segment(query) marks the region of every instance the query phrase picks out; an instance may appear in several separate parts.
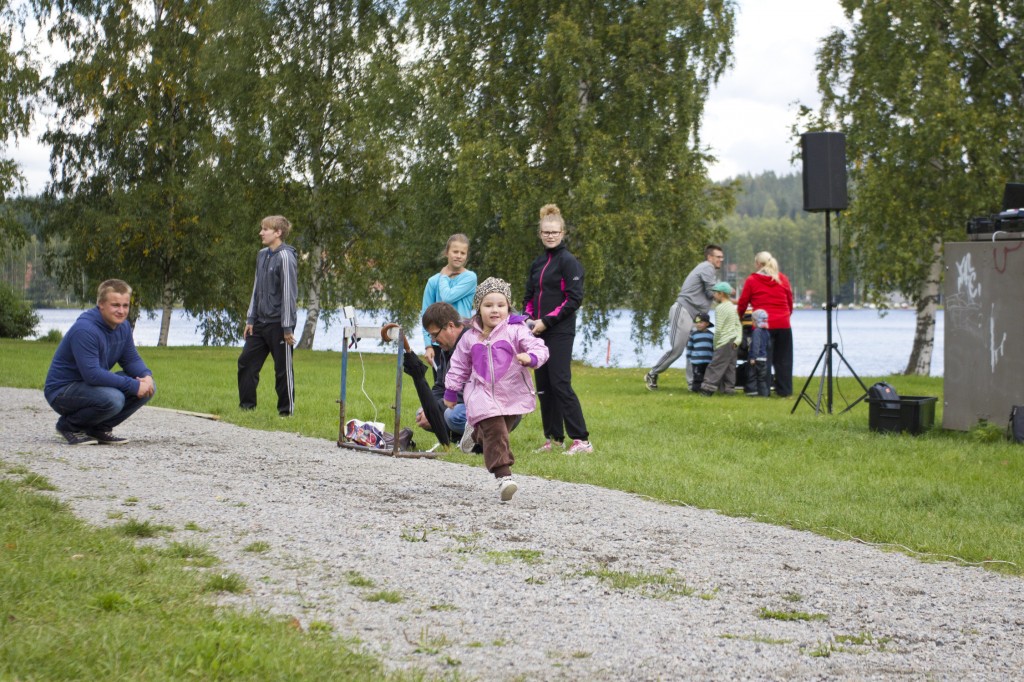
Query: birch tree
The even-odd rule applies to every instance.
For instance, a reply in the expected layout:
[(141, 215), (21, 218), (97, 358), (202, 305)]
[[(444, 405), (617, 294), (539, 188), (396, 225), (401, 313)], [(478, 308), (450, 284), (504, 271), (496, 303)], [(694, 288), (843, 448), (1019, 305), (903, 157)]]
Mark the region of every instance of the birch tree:
[[(633, 308), (638, 338), (656, 336), (685, 273), (696, 263), (711, 232), (707, 224), (730, 207), (731, 194), (710, 184), (705, 171), (709, 158), (699, 133), (707, 95), (728, 64), (734, 29), (734, 2), (701, 0), (502, 2), (495, 0), (409, 0), (407, 17), (424, 52), (418, 71), (423, 98), (409, 183), (418, 189), (405, 219), (415, 235), (426, 235), (428, 223), (467, 233), (472, 239), (471, 266), (479, 272), (506, 278), (520, 291), (528, 264), (541, 250), (536, 234), (539, 207), (549, 201), (559, 204), (568, 224), (567, 244), (582, 261), (587, 271), (586, 311), (592, 324), (602, 325), (611, 309)], [(391, 295), (415, 298), (423, 279)]]
[(50, 21), (50, 36), (67, 51), (67, 59), (56, 65), (47, 91), (57, 109), (56, 119), (43, 138), (51, 145), (51, 194), (63, 200), (50, 222), (51, 231), (68, 237), (69, 248), (56, 263), (64, 282), (86, 290), (109, 276), (118, 276), (132, 283), (138, 307), (162, 311), (159, 345), (166, 345), (173, 307), (193, 278), (206, 271), (204, 252), (213, 242), (209, 225), (200, 219), (197, 204), (196, 170), (201, 166), (210, 132), (207, 93), (198, 74), (208, 28), (205, 23), (207, 4), (204, 0), (34, 0), (39, 17)]
[(397, 2), (364, 2), (357, 0), (282, 0), (269, 5), (274, 30), (270, 78), (273, 90), (267, 111), (272, 153), (282, 161), (276, 172), (289, 217), (296, 226), (294, 244), (301, 252), (302, 289), (307, 316), (298, 347), (311, 348), (321, 312), (334, 310), (340, 302), (370, 308), (381, 307), (375, 267), (386, 254), (383, 233), (390, 214), (394, 212), (394, 190), (402, 170), (408, 102), (400, 66), (401, 55), (397, 19)]
[[(0, 95), (0, 205), (6, 200), (9, 195), (23, 186), (23, 178), (17, 163), (8, 156), (7, 144), (28, 136), (40, 83), (39, 75), (31, 57), (30, 48), (23, 35), (16, 45), (16, 37), (24, 26), (24, 14), (6, 0), (0, 0)], [(25, 233), (6, 206), (0, 208), (0, 243), (16, 245), (25, 238)]]
[(804, 120), (811, 129), (837, 129), (846, 132), (852, 199), (840, 222), (850, 237), (840, 254), (864, 283), (867, 295), (882, 306), (893, 291), (913, 302), (917, 313), (915, 339), (905, 373), (926, 375), (930, 372), (936, 312), (940, 290), (944, 241), (965, 239), (965, 221), (971, 216), (992, 213), (997, 207), (1004, 182), (1020, 177), (1024, 103), (1024, 48), (1020, 28), (1024, 23), (1024, 4), (1017, 0), (995, 0), (991, 2), (908, 0), (898, 3), (869, 0), (841, 0), (852, 29), (835, 31), (824, 40), (817, 56), (821, 111), (804, 111)]

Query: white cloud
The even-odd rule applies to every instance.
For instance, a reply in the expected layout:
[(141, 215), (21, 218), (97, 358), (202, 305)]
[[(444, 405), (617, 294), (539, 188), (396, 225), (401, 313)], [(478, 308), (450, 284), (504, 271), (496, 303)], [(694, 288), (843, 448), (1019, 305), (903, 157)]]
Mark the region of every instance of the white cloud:
[(26, 181), (26, 194), (33, 195), (42, 193), (49, 179), (49, 148), (41, 143), (39, 139), (45, 129), (40, 126), (34, 126), (29, 136), (21, 140), (16, 144), (11, 144), (9, 150), (11, 157), (18, 162), (20, 170)]
[(720, 180), (743, 173), (758, 173), (768, 170), (781, 174), (799, 171), (799, 163), (789, 163), (797, 144), (789, 131), (796, 119), (796, 101), (815, 107), (818, 102), (815, 53), (821, 40), (836, 26), (847, 26), (838, 0), (739, 0), (736, 36), (734, 46), (734, 68), (727, 72), (707, 102), (702, 141), (719, 160), (709, 170), (712, 179)]

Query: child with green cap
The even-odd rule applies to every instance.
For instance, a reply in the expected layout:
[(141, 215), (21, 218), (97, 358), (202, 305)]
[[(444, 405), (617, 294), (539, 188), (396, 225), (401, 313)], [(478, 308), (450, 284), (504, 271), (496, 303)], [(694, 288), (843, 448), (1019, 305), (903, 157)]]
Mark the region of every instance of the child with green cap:
[(704, 396), (711, 396), (718, 391), (727, 394), (733, 394), (736, 376), (737, 348), (742, 339), (742, 325), (738, 315), (735, 303), (730, 298), (735, 292), (728, 282), (718, 282), (712, 289), (714, 300), (715, 317), (714, 350), (712, 359), (705, 372), (704, 379), (699, 392)]

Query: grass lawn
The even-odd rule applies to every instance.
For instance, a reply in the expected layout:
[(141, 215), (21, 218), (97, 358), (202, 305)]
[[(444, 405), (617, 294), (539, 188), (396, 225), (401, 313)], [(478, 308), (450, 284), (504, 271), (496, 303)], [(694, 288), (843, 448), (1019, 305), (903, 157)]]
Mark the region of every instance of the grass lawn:
[[(543, 441), (538, 412), (529, 415), (512, 435), (516, 472), (624, 490), (666, 502), (686, 504), (844, 538), (905, 548), (924, 557), (976, 563), (1014, 574), (1024, 573), (1024, 451), (1001, 437), (995, 426), (966, 433), (932, 430), (919, 436), (874, 433), (868, 429), (868, 405), (862, 403), (843, 416), (837, 413), (862, 394), (859, 385), (847, 376), (835, 381), (835, 415), (818, 415), (805, 403), (791, 415), (792, 399), (754, 399), (742, 395), (705, 398), (685, 391), (682, 370), (673, 369), (660, 377), (658, 392), (646, 391), (640, 369), (574, 367), (574, 386), (580, 396), (596, 452), (592, 456), (572, 457), (531, 452)], [(256, 429), (291, 431), (337, 441), (340, 353), (302, 350), (295, 354), (297, 415), (290, 419), (279, 419), (274, 408), (272, 360), (264, 367), (259, 410), (244, 413), (237, 408), (235, 348), (141, 348), (141, 353), (154, 372), (158, 389), (153, 405), (217, 414), (225, 421)], [(393, 429), (395, 356), (354, 354), (350, 356), (346, 398), (347, 416), (383, 422)], [(0, 340), (0, 383), (11, 386), (41, 389), (54, 346), (46, 343)], [(935, 424), (941, 424), (942, 378), (862, 377), (866, 384), (888, 379), (902, 395), (939, 396)], [(417, 402), (410, 380), (403, 389), (403, 425), (412, 425)], [(446, 460), (480, 467), (480, 457), (452, 453)], [(431, 434), (416, 430), (417, 445), (424, 450), (435, 443)]]
[(425, 677), (419, 673), (389, 674), (378, 660), (355, 652), (359, 643), (333, 637), (331, 624), (252, 615), (214, 607), (207, 596), (220, 591), (244, 591), (244, 580), (235, 574), (194, 571), (187, 567), (216, 565), (217, 561), (201, 544), (173, 543), (163, 549), (136, 546), (132, 540), (171, 530), (131, 521), (104, 529), (89, 528), (54, 499), (36, 492), (54, 488), (44, 477), (0, 461), (0, 680), (232, 680), (419, 680)]

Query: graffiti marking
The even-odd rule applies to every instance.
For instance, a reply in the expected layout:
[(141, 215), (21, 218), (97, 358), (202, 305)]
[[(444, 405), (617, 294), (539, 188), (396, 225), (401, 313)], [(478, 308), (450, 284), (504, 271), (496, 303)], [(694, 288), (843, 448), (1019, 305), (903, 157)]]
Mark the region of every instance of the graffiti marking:
[(990, 354), (991, 370), (994, 375), (999, 360), (1004, 354), (1004, 349), (1007, 338), (1007, 334), (1004, 332), (1001, 340), (997, 346), (995, 343), (995, 322), (994, 309), (995, 305), (993, 303), (992, 308), (992, 315), (989, 320), (990, 324)]
[(967, 253), (956, 265), (958, 274), (957, 281), (957, 289), (960, 294), (966, 290), (968, 300), (968, 304), (972, 304), (975, 298), (981, 297), (981, 284), (977, 282), (977, 273), (971, 261), (971, 254)]

